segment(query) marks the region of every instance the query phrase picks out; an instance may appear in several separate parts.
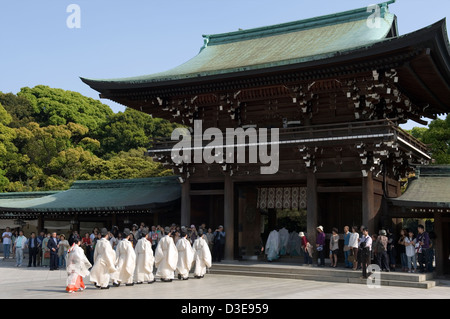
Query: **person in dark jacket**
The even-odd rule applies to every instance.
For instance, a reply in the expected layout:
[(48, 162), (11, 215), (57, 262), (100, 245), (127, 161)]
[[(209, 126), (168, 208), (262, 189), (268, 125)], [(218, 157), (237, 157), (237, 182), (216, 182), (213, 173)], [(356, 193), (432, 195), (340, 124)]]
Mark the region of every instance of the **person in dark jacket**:
[(213, 247), (214, 251), (213, 255), (214, 261), (222, 262), (221, 261), (224, 256), (224, 251), (226, 234), (222, 225), (221, 225), (215, 230), (214, 235), (214, 243)]
[(48, 240), (47, 247), (50, 251), (50, 269), (51, 271), (60, 269), (58, 267), (58, 256), (59, 240), (58, 240), (56, 232), (52, 232), (52, 237)]
[(33, 263), (33, 267), (36, 267), (36, 260), (40, 249), (41, 241), (37, 238), (35, 233), (33, 232), (32, 231), (31, 236), (28, 240), (27, 245), (28, 246), (29, 258), (28, 267), (31, 267)]

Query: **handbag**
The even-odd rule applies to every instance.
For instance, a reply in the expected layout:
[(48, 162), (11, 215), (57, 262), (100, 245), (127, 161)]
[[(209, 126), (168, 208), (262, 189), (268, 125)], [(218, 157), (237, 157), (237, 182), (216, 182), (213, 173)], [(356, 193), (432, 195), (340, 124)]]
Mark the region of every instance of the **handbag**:
[(44, 253), (44, 258), (50, 258), (50, 251), (48, 251)]
[(348, 258), (348, 261), (352, 263), (354, 263), (356, 261), (356, 257), (354, 255), (350, 255)]

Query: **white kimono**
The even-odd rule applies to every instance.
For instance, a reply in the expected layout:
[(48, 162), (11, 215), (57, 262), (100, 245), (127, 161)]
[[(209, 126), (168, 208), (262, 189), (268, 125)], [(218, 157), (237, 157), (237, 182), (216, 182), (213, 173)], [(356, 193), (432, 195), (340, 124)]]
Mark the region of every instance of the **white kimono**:
[(116, 260), (117, 272), (115, 276), (114, 276), (117, 281), (121, 283), (129, 284), (133, 283), (135, 267), (136, 267), (136, 254), (133, 247), (131, 242), (126, 239), (122, 239), (118, 244), (116, 250)]
[(154, 281), (153, 269), (154, 261), (154, 257), (151, 242), (145, 238), (142, 238), (137, 242), (135, 250), (136, 254), (136, 259), (135, 278), (136, 282), (143, 282), (145, 281), (150, 282)]
[(206, 274), (206, 269), (211, 267), (212, 263), (212, 258), (210, 250), (207, 241), (201, 237), (200, 237), (195, 240), (193, 247), (195, 252), (195, 263), (194, 276), (201, 277)]
[(90, 281), (101, 287), (108, 287), (111, 276), (116, 271), (115, 262), (116, 254), (112, 248), (111, 244), (109, 242), (105, 237), (97, 241), (94, 253), (94, 265), (91, 270), (90, 275)]
[(189, 272), (192, 266), (192, 264), (194, 260), (194, 251), (189, 241), (185, 238), (180, 238), (177, 243), (176, 245), (178, 253), (177, 273), (183, 278), (188, 278), (189, 276)]
[(291, 256), (300, 256), (302, 251), (301, 248), (301, 238), (300, 238), (298, 233), (294, 231), (289, 234), (289, 238), (287, 250), (286, 252)]
[(155, 256), (155, 265), (157, 268), (156, 277), (163, 279), (174, 279), (174, 272), (176, 268), (178, 260), (178, 252), (173, 240), (173, 238), (169, 236), (165, 236), (160, 240), (156, 249)]
[(287, 251), (288, 244), (289, 238), (289, 233), (287, 229), (283, 227), (283, 228), (279, 230), (279, 238), (280, 242), (279, 253), (281, 255), (285, 255)]
[(266, 243), (265, 252), (269, 261), (271, 261), (275, 260), (279, 258), (280, 238), (279, 233), (275, 230), (273, 230), (269, 235)]
[(82, 278), (89, 275), (89, 268), (92, 266), (85, 255), (83, 249), (76, 244), (72, 244), (74, 245), (68, 250), (66, 272), (67, 270), (68, 277), (66, 282), (67, 290), (77, 291), (79, 289), (84, 289), (84, 284), (80, 285), (82, 282)]

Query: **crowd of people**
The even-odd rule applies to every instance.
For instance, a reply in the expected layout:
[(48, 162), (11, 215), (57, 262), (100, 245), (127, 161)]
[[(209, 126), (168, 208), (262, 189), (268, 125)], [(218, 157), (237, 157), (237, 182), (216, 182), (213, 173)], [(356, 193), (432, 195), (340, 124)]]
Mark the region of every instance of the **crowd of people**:
[[(28, 267), (44, 266), (54, 270), (66, 267), (68, 274), (68, 291), (81, 290), (84, 286), (82, 278), (90, 273), (90, 280), (99, 288), (108, 289), (111, 281), (116, 286), (147, 282), (154, 282), (153, 268), (156, 267), (156, 277), (164, 281), (173, 281), (176, 272), (179, 280), (187, 280), (192, 267), (195, 263), (194, 278), (202, 278), (213, 261), (220, 262), (223, 258), (226, 235), (221, 225), (214, 231), (203, 224), (197, 229), (194, 224), (189, 227), (173, 224), (169, 226), (147, 226), (143, 223), (120, 231), (116, 225), (111, 230), (94, 228), (92, 232), (80, 236), (77, 231), (73, 231), (68, 238), (63, 234), (49, 233), (31, 234), (30, 238), (25, 237), (23, 231), (11, 231), (8, 227), (2, 235), (5, 259), (10, 258), (11, 253), (15, 255), (17, 268), (23, 265), (24, 250), (28, 248)], [(318, 225), (315, 243), (311, 244), (304, 232), (289, 232), (285, 227), (271, 231), (263, 248), (268, 261), (273, 261), (284, 255), (304, 257), (304, 265), (312, 266), (313, 257), (317, 257), (317, 266), (325, 267), (325, 255), (329, 252), (330, 267), (336, 268), (341, 257), (345, 268), (362, 271), (362, 277), (367, 278), (367, 267), (372, 264), (377, 264), (381, 270), (387, 272), (396, 270), (398, 252), (403, 272), (432, 272), (434, 253), (432, 238), (423, 225), (418, 225), (417, 229), (402, 229), (397, 239), (390, 229), (382, 229), (376, 234), (369, 235), (368, 229), (364, 226), (344, 226), (341, 236), (336, 228), (332, 228), (328, 240), (323, 227)], [(340, 249), (340, 242), (343, 238), (343, 247)]]
[[(325, 255), (329, 252), (330, 267), (338, 268), (338, 255), (343, 257), (343, 267), (355, 270), (362, 270), (362, 277), (367, 278), (366, 270), (369, 264), (377, 264), (382, 271), (388, 272), (396, 270), (397, 260), (397, 254), (400, 253), (401, 271), (410, 273), (415, 272), (425, 273), (433, 271), (433, 262), (434, 254), (432, 238), (423, 225), (418, 225), (416, 233), (414, 229), (402, 229), (398, 238), (393, 233), (390, 229), (382, 229), (376, 234), (369, 235), (368, 229), (364, 226), (358, 227), (354, 226), (350, 229), (349, 225), (343, 228), (343, 234), (339, 235), (338, 228), (332, 228), (328, 241), (323, 226), (318, 226), (315, 244), (311, 244), (304, 232), (289, 232), (286, 228), (276, 229), (270, 232), (264, 248), (266, 256), (268, 261), (274, 261), (284, 255), (297, 256), (304, 255), (304, 265), (313, 266), (313, 256), (317, 256), (317, 263), (319, 267), (325, 267)], [(342, 251), (338, 244), (343, 239)]]
[[(28, 249), (28, 267), (44, 266), (54, 270), (65, 268), (68, 274), (66, 291), (73, 292), (84, 289), (83, 277), (90, 275), (90, 280), (97, 288), (108, 289), (111, 283), (115, 286), (140, 284), (144, 282), (153, 283), (159, 277), (161, 281), (170, 282), (175, 278), (175, 273), (180, 280), (188, 280), (190, 270), (194, 265), (194, 278), (203, 278), (207, 268), (210, 268), (213, 260), (219, 262), (223, 259), (225, 240), (225, 234), (223, 226), (219, 226), (214, 232), (203, 223), (198, 229), (193, 225), (186, 227), (173, 224), (166, 227), (156, 226), (148, 227), (142, 222), (139, 226), (133, 224), (132, 229), (126, 228), (120, 232), (117, 226), (113, 226), (111, 230), (94, 228), (91, 234), (87, 233), (82, 237), (76, 231), (72, 231), (68, 239), (62, 234), (41, 232), (38, 236), (32, 232), (30, 238), (25, 237), (23, 231), (12, 232), (8, 227), (2, 235), (5, 259), (10, 258), (11, 253), (16, 259), (16, 266), (21, 268), (24, 258), (23, 250)], [(156, 266), (156, 275), (152, 273)]]

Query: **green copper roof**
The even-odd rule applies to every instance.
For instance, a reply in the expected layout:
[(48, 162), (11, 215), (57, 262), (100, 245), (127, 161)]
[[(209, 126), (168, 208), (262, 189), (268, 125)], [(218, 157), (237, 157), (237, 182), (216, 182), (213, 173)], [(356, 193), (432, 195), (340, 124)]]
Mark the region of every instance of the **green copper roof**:
[(415, 207), (438, 208), (450, 208), (450, 166), (423, 166), (416, 173), (417, 177), (410, 180), (406, 191), (398, 198), (389, 200), (396, 206), (407, 207), (413, 208)]
[[(304, 31), (316, 28), (331, 26), (354, 21), (366, 20), (375, 12), (367, 7), (357, 9), (329, 15), (321, 16), (313, 18), (295, 21), (281, 24), (231, 32), (219, 34), (203, 35), (205, 43), (202, 49), (208, 46), (255, 39), (284, 34), (292, 32)], [(378, 5), (380, 17), (385, 19), (388, 12), (388, 5), (395, 2), (395, 0), (391, 0), (391, 1), (379, 4)]]
[(169, 203), (178, 199), (181, 197), (181, 188), (176, 176), (164, 177), (138, 179), (94, 181), (76, 181), (70, 189), (66, 191), (57, 192), (51, 195), (30, 199), (27, 192), (19, 201), (20, 193), (13, 197), (3, 194), (0, 197), (0, 215), (4, 212), (24, 211), (29, 212), (68, 212), (91, 211), (110, 211), (144, 209), (149, 209), (158, 204)]
[(397, 36), (396, 17), (388, 11), (388, 5), (396, 1), (390, 1), (378, 5), (380, 9), (379, 25), (374, 27), (367, 22), (375, 14), (366, 7), (360, 9), (298, 21), (258, 28), (227, 33), (210, 35), (203, 35), (205, 42), (198, 55), (185, 63), (168, 71), (142, 76), (118, 79), (96, 80), (82, 78), (83, 81), (90, 85), (97, 83), (124, 84), (141, 84), (194, 78), (204, 76), (230, 73), (279, 66), (328, 58), (338, 53), (366, 46), (386, 39), (391, 34)]

